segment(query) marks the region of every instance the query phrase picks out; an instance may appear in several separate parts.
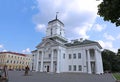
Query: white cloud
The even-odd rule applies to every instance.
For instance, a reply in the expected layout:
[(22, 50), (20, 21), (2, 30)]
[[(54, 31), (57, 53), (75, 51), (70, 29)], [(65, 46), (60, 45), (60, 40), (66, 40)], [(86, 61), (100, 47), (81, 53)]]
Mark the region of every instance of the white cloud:
[(106, 25), (94, 24), (93, 26), (93, 30), (101, 32), (102, 30), (106, 28)]
[(3, 48), (3, 46), (4, 45), (0, 44), (0, 48)]
[(107, 42), (100, 40), (98, 41), (103, 48), (112, 48), (113, 47), (112, 42), (107, 41)]
[(117, 39), (120, 39), (120, 33), (117, 37)]
[(78, 34), (80, 34), (78, 35), (82, 38), (88, 39), (90, 36), (87, 35), (87, 30), (88, 32), (91, 28), (91, 25), (90, 24), (86, 24), (82, 27), (75, 27), (74, 32)]
[(110, 41), (106, 41), (98, 40), (99, 44), (101, 45), (103, 49), (107, 49), (111, 50), (115, 52), (117, 52), (117, 49), (113, 47), (113, 43)]
[[(68, 38), (71, 38), (71, 33), (72, 35), (75, 31), (76, 32), (75, 35), (73, 35), (74, 38), (83, 36), (81, 37), (89, 38), (89, 35), (87, 35), (87, 32), (91, 30), (87, 30), (92, 27), (88, 26), (89, 25), (93, 26), (95, 19), (96, 21), (97, 13), (97, 5), (102, 1), (90, 0), (36, 0), (37, 2), (37, 7), (35, 7), (39, 9), (39, 12), (35, 15), (33, 17), (33, 21), (37, 26), (40, 22), (40, 24), (44, 24), (44, 25), (49, 21), (55, 18), (55, 15), (57, 11), (61, 13), (58, 14), (58, 18), (65, 24), (66, 32), (67, 30), (66, 34)], [(75, 29), (74, 31), (72, 30)]]
[(115, 39), (113, 36), (106, 33), (104, 33), (104, 37), (108, 40), (114, 41)]
[(5, 49), (1, 51), (6, 52), (8, 51)]
[(39, 32), (40, 32), (44, 30), (45, 30), (45, 25), (43, 24), (37, 24), (35, 30)]
[(30, 53), (31, 52), (30, 48), (25, 48), (27, 49), (21, 51), (24, 53)]

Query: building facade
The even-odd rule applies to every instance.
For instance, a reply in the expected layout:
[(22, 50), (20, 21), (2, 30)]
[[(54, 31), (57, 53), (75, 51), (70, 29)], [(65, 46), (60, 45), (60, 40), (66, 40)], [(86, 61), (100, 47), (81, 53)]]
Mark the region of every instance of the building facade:
[(14, 52), (0, 52), (0, 68), (3, 68), (6, 64), (7, 68), (7, 69), (12, 70), (24, 70), (26, 66), (29, 66), (31, 69), (32, 60), (33, 59), (29, 56), (25, 54), (18, 53)]
[(92, 73), (99, 74), (103, 73), (103, 67), (101, 55), (101, 50), (102, 48), (98, 42), (93, 41), (80, 38), (80, 39), (73, 40), (70, 42), (69, 43), (65, 37), (65, 33), (64, 24), (56, 17), (57, 18), (53, 20), (48, 22), (48, 24), (46, 32), (46, 37), (43, 38), (41, 43), (36, 46), (37, 49), (33, 51), (32, 50), (33, 58), (33, 70), (43, 72), (54, 72), (58, 73), (65, 72), (90, 73), (90, 74)]

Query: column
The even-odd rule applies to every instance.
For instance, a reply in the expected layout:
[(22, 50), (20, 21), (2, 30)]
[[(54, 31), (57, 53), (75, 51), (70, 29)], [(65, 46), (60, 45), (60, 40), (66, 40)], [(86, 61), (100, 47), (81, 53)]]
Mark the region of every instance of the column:
[(59, 67), (60, 63), (60, 52), (58, 48), (57, 53), (57, 69), (56, 73), (60, 73), (60, 65)]
[(51, 72), (53, 72), (53, 52), (54, 52), (52, 48), (51, 57)]
[(91, 67), (90, 56), (90, 50), (87, 50), (88, 55), (87, 53), (88, 59), (88, 73), (92, 74), (91, 73)]
[(101, 55), (101, 52), (96, 49), (95, 50), (95, 63), (96, 67), (95, 65), (96, 69), (96, 74), (104, 73), (103, 72), (103, 67)]
[(39, 61), (39, 51), (37, 51), (36, 58), (35, 62), (36, 60), (36, 67), (35, 71), (38, 71), (38, 67)]
[(97, 55), (97, 51), (98, 50), (94, 49), (95, 53), (95, 64), (96, 70), (96, 74), (98, 74), (98, 64), (97, 66), (98, 62)]
[(41, 54), (41, 65), (40, 72), (43, 72), (43, 59), (44, 51), (42, 51)]
[(32, 70), (33, 72), (35, 65), (34, 67), (35, 61), (34, 63), (35, 57), (34, 59), (35, 55), (33, 53), (32, 58)]

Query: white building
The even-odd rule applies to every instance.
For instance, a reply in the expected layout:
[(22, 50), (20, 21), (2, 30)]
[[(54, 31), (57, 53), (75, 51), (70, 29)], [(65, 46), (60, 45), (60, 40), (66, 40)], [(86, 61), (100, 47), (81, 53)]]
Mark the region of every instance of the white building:
[(94, 41), (88, 40), (84, 40), (81, 38), (82, 39), (73, 40), (69, 43), (68, 44), (66, 37), (65, 39), (65, 34), (64, 25), (59, 19), (58, 20), (56, 15), (56, 19), (53, 20), (48, 22), (48, 26), (46, 32), (46, 37), (43, 38), (41, 43), (37, 45), (36, 50), (32, 51), (33, 57), (34, 55), (33, 62), (33, 70), (43, 72), (54, 72), (58, 73), (65, 72), (72, 72), (89, 73), (93, 73), (98, 74), (103, 73), (103, 67), (101, 55), (101, 50), (102, 48), (99, 43)]

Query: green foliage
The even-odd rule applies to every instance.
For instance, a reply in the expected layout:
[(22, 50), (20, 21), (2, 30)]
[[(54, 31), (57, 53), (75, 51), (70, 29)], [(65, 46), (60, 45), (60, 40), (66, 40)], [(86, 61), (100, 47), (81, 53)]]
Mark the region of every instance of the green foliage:
[(117, 55), (119, 55), (120, 57), (120, 49), (118, 49)]
[(117, 54), (109, 50), (104, 50), (102, 53), (103, 64), (104, 70), (105, 71), (118, 72), (120, 72), (120, 56), (119, 55), (115, 55)]
[(100, 2), (102, 3), (98, 5), (98, 15), (99, 15), (104, 18), (104, 21), (109, 21), (113, 23), (115, 23), (116, 26), (120, 26), (120, 0), (103, 0), (103, 2)]

